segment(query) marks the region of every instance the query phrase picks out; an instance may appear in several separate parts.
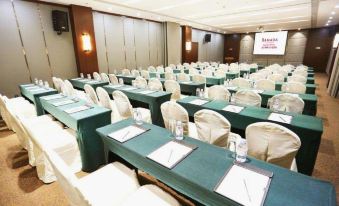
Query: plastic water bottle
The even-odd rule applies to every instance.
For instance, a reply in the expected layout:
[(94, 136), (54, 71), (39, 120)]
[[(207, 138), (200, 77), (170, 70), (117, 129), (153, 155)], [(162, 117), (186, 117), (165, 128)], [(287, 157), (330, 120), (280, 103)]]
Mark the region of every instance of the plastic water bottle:
[(142, 117), (141, 113), (138, 109), (134, 109), (133, 112), (133, 116), (134, 120), (137, 125), (142, 125)]
[(237, 141), (239, 141), (237, 145), (236, 152), (236, 161), (238, 162), (242, 162), (242, 163), (246, 161), (248, 148), (247, 146), (247, 142), (246, 139), (240, 139)]
[(205, 95), (204, 89), (201, 89), (200, 92), (199, 96), (200, 94), (200, 98), (204, 98), (204, 93)]
[(230, 102), (231, 104), (235, 104), (235, 97), (234, 93), (232, 93), (230, 98)]
[(178, 140), (183, 140), (183, 125), (181, 121), (177, 121), (176, 123), (176, 127), (175, 134), (176, 132), (175, 138)]

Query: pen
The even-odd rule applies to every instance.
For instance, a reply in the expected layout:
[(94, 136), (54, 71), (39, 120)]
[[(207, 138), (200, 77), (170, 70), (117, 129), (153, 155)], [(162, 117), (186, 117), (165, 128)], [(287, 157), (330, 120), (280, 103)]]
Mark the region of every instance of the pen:
[(248, 197), (250, 203), (251, 201), (251, 200), (248, 189), (245, 179), (243, 179), (243, 183), (244, 183), (247, 195)]
[(131, 131), (127, 131), (126, 133), (122, 138), (123, 141), (129, 133)]
[(170, 159), (172, 155), (173, 151), (171, 148), (170, 154), (168, 160), (169, 163), (170, 161)]

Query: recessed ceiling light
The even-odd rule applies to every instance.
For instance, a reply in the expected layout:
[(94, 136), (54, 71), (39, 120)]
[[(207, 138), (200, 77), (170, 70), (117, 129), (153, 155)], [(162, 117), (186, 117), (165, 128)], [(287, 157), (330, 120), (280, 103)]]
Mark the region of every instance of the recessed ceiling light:
[(333, 11), (330, 13), (333, 15), (336, 13)]
[(327, 22), (326, 26), (330, 25), (328, 24)]
[(329, 19), (333, 19), (332, 15), (331, 17), (330, 15)]
[(224, 33), (225, 34), (226, 34), (225, 30)]

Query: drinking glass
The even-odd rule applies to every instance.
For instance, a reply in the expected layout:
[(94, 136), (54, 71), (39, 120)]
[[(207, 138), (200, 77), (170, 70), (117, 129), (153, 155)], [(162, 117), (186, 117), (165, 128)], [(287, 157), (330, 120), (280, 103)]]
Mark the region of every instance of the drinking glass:
[(82, 73), (80, 73), (80, 77), (83, 78), (84, 78), (84, 74)]
[(201, 93), (200, 88), (197, 88), (196, 91), (196, 96), (199, 97), (200, 97), (200, 91)]
[(183, 140), (183, 125), (181, 121), (177, 121), (176, 123), (176, 127), (175, 132), (176, 133), (175, 138), (178, 140)]
[(227, 146), (228, 150), (230, 150), (232, 154), (231, 155), (232, 158), (235, 158), (236, 154), (236, 149), (237, 145), (236, 144), (236, 140), (234, 139), (232, 139), (228, 141)]
[(205, 89), (201, 89), (200, 92), (200, 98), (204, 98), (205, 91), (203, 90)]
[(134, 80), (132, 80), (132, 85), (133, 87), (137, 87), (136, 81)]
[(135, 123), (138, 125), (142, 125), (142, 117), (141, 113), (138, 109), (134, 109), (133, 111), (133, 115)]
[(124, 84), (124, 82), (123, 78), (119, 78), (119, 84), (122, 85)]
[(36, 77), (34, 80), (35, 85), (38, 85), (39, 83), (38, 79)]
[(44, 85), (42, 80), (39, 80), (39, 85), (42, 86)]
[(174, 119), (169, 119), (168, 126), (172, 136), (175, 137), (176, 135), (176, 129), (175, 131), (176, 125), (176, 120)]
[(90, 79), (91, 79), (91, 75), (89, 74), (87, 74), (87, 78)]
[(49, 88), (49, 84), (46, 80), (44, 83), (45, 88), (49, 89), (47, 88)]
[(236, 161), (238, 162), (242, 162), (242, 163), (246, 161), (248, 148), (246, 139), (240, 139), (239, 138), (238, 143), (236, 147)]
[(235, 104), (235, 97), (234, 93), (232, 93), (230, 98), (230, 102), (231, 104)]

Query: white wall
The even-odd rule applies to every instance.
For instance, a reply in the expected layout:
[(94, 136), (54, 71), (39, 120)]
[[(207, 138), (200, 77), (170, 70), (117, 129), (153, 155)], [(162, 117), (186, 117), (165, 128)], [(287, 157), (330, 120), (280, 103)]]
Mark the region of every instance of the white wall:
[(51, 14), (51, 11), (55, 9), (60, 10), (67, 11), (67, 8), (29, 2), (21, 1), (2, 0), (0, 3), (0, 37), (1, 41), (0, 54), (0, 74), (1, 78), (0, 85), (0, 93), (11, 96), (19, 93), (18, 84), (29, 83), (32, 79), (37, 78), (49, 81), (52, 85), (51, 76), (57, 76), (63, 78), (70, 78), (76, 76), (77, 72), (73, 45), (72, 32), (66, 32), (61, 35), (57, 35), (53, 30)]
[(99, 69), (100, 72), (112, 73), (116, 70), (120, 70), (126, 68), (131, 69), (140, 68), (138, 67), (146, 68), (151, 65), (156, 66), (164, 64), (164, 37), (163, 28), (161, 23), (152, 22), (144, 20), (140, 20), (106, 14), (98, 12), (93, 12), (95, 36), (96, 41)]
[[(209, 62), (212, 61), (218, 62), (223, 62), (224, 50), (224, 35), (210, 32), (203, 31), (195, 29), (192, 29), (192, 42), (198, 42), (199, 46), (198, 47), (198, 61), (204, 62), (205, 61)], [(206, 43), (204, 40), (205, 34), (211, 34), (211, 42)]]

